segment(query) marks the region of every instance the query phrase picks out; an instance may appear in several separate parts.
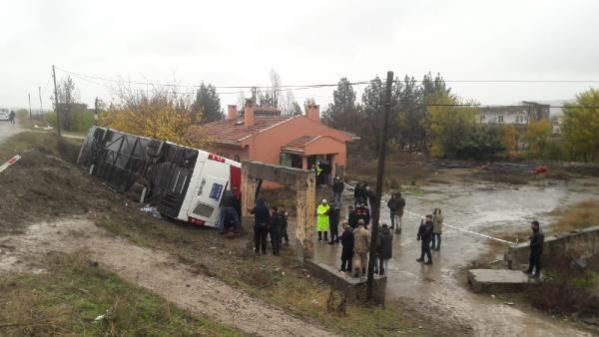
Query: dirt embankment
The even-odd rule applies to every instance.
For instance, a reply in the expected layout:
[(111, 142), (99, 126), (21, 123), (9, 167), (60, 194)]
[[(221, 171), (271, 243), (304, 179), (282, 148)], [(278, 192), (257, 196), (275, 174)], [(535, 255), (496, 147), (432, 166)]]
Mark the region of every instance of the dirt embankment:
[(114, 272), (125, 280), (148, 289), (192, 313), (210, 317), (223, 324), (230, 325), (248, 333), (263, 336), (332, 336), (336, 335), (313, 325), (308, 324), (258, 300), (212, 277), (200, 274), (188, 266), (181, 264), (173, 257), (165, 253), (133, 245), (128, 240), (110, 236), (87, 219), (71, 219), (49, 223), (43, 222), (29, 227), (24, 234), (6, 236), (0, 239), (0, 247), (12, 247), (3, 257), (0, 270), (6, 272), (43, 271), (43, 267), (35, 264), (43, 256), (54, 251), (69, 253), (85, 252), (102, 267)]

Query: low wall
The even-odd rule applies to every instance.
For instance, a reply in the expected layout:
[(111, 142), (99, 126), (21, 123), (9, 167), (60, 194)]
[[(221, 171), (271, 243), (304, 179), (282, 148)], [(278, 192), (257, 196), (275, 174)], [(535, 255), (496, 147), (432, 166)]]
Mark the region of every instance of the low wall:
[[(348, 303), (357, 303), (359, 304), (367, 302), (367, 285), (366, 278), (358, 278), (348, 277), (343, 273), (332, 267), (324, 264), (318, 263), (308, 259), (309, 260), (305, 260), (304, 266), (316, 277), (326, 282), (334, 288), (344, 294)], [(374, 280), (373, 302), (377, 304), (383, 305), (385, 300), (386, 286), (386, 276), (381, 276), (375, 275)]]
[[(542, 262), (546, 266), (550, 266), (552, 261), (557, 261), (564, 258), (587, 257), (599, 254), (599, 226), (595, 226), (584, 229), (577, 230), (566, 234), (559, 234), (545, 237), (545, 241)], [(524, 242), (509, 248), (504, 258), (510, 268), (523, 264), (528, 264), (529, 255), (530, 253), (529, 242)]]

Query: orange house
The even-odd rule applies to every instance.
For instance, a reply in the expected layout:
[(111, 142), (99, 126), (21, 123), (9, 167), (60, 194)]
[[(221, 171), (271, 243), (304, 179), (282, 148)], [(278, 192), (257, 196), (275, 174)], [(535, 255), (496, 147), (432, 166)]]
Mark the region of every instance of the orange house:
[(249, 160), (300, 168), (311, 169), (317, 160), (330, 164), (331, 172), (330, 176), (334, 176), (338, 173), (337, 169), (343, 169), (347, 162), (347, 143), (354, 138), (351, 134), (324, 125), (320, 120), (320, 110), (318, 105), (308, 106), (307, 115), (282, 116), (280, 110), (272, 108), (255, 107), (251, 100), (247, 100), (244, 110), (238, 113), (236, 105), (228, 105), (227, 119), (210, 123), (204, 125), (203, 131), (212, 141), (210, 150), (222, 156), (239, 161)]

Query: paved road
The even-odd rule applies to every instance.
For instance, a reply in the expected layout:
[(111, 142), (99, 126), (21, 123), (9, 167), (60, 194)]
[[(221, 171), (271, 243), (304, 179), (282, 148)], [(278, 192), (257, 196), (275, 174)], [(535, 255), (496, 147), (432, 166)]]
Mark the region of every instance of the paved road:
[(7, 138), (13, 135), (23, 131), (18, 125), (19, 124), (12, 125), (7, 121), (0, 121), (0, 143), (4, 141)]

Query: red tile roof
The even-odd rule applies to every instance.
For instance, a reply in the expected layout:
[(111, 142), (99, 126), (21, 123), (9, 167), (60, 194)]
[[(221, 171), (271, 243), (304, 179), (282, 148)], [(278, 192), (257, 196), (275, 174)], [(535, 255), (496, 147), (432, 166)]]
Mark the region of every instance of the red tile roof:
[(302, 149), (303, 148), (309, 143), (315, 139), (319, 137), (320, 136), (303, 136), (301, 137), (296, 139), (288, 143), (285, 147)]
[(208, 123), (203, 126), (202, 131), (207, 136), (214, 142), (220, 144), (239, 145), (239, 142), (245, 138), (287, 120), (295, 117), (293, 116), (280, 116), (272, 115), (268, 116), (262, 115), (257, 115), (255, 118), (254, 125), (248, 128), (245, 127), (243, 119), (229, 120), (222, 120)]

